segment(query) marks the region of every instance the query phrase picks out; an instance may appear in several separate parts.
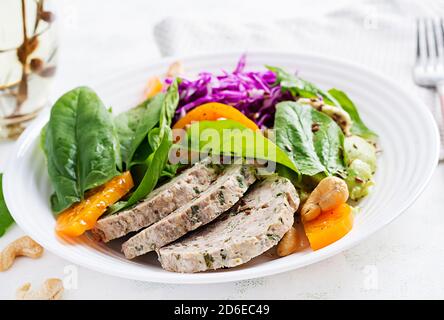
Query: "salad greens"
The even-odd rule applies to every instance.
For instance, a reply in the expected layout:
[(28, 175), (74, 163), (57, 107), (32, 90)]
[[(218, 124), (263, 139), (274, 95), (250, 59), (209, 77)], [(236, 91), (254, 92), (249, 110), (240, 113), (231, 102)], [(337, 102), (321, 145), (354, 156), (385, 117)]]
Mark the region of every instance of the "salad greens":
[(313, 123), (312, 127), (313, 135), (313, 141), (317, 155), (329, 174), (342, 176), (345, 174), (344, 155), (344, 135), (337, 123), (325, 114), (312, 109), (312, 119)]
[(345, 93), (337, 89), (332, 88), (328, 92), (339, 104), (349, 115), (352, 121), (351, 133), (358, 136), (362, 137), (368, 140), (374, 140), (377, 138), (377, 134), (368, 128), (363, 122), (354, 103), (351, 101)]
[[(139, 185), (129, 198), (125, 203), (125, 207), (131, 206), (149, 194), (155, 187), (168, 160), (169, 151), (172, 144), (172, 136), (170, 132), (171, 129), (168, 127), (165, 131), (160, 143), (154, 151), (146, 160), (147, 168), (143, 177)], [(119, 207), (124, 204), (119, 203)]]
[(150, 99), (145, 101), (135, 108), (132, 109), (117, 116), (114, 120), (119, 138), (122, 160), (125, 165), (125, 168), (129, 169), (133, 165), (132, 160), (137, 149), (142, 142), (146, 137), (149, 131), (155, 127), (159, 121), (160, 112), (165, 94), (161, 93)]
[(268, 66), (267, 68), (276, 73), (276, 84), (280, 86), (281, 90), (290, 92), (294, 98), (302, 97), (303, 98), (322, 98), (326, 104), (342, 108), (344, 110), (348, 113), (352, 121), (351, 133), (362, 137), (368, 140), (375, 140), (378, 135), (367, 127), (362, 120), (355, 105), (344, 92), (334, 88), (327, 91), (328, 92), (323, 91), (311, 83), (293, 74), (291, 74), (278, 67), (272, 67)]
[(3, 183), (3, 174), (0, 174), (0, 237), (4, 235), (7, 230), (14, 222), (14, 221), (6, 205), (3, 194), (2, 181)]
[[(200, 73), (196, 80), (178, 79), (166, 79), (165, 83), (168, 88), (130, 110), (113, 118), (97, 95), (88, 87), (80, 87), (68, 92), (59, 99), (52, 108), (50, 119), (41, 134), (41, 145), (47, 159), (49, 176), (55, 191), (51, 198), (52, 208), (57, 213), (84, 199), (85, 192), (105, 183), (122, 172), (129, 170), (136, 186), (124, 199), (109, 208), (108, 213), (112, 214), (135, 204), (148, 195), (159, 183), (176, 176), (180, 164), (168, 163), (170, 153), (184, 148), (189, 151), (275, 162), (278, 174), (290, 178), (294, 184), (307, 191), (311, 188), (310, 183), (328, 176), (339, 176), (347, 182), (352, 200), (367, 195), (376, 166), (376, 152), (374, 146), (367, 141), (376, 141), (377, 135), (364, 124), (355, 105), (344, 92), (334, 88), (327, 91), (320, 90), (316, 85), (280, 68), (267, 66), (267, 71), (245, 71), (244, 55), (233, 72), (217, 76), (207, 72)], [(195, 122), (188, 126), (186, 139), (182, 139), (180, 144), (173, 144), (172, 125), (181, 115), (207, 102), (219, 102), (235, 107), (265, 131), (254, 131), (235, 121), (228, 119)], [(316, 99), (347, 112), (352, 122), (351, 137), (345, 137), (334, 116), (316, 110), (314, 106), (296, 101), (300, 98)], [(12, 221), (0, 196), (0, 236)]]
[[(110, 213), (114, 213), (124, 208), (131, 206), (148, 195), (156, 186), (161, 176), (170, 176), (175, 174), (176, 166), (171, 165), (166, 168), (170, 149), (172, 145), (172, 131), (170, 127), (174, 113), (179, 101), (178, 84), (176, 79), (170, 86), (165, 94), (160, 93), (152, 100), (155, 110), (149, 115), (158, 114), (157, 121), (147, 132), (146, 128), (148, 127), (145, 122), (143, 141), (145, 139), (148, 143), (141, 143), (145, 151), (138, 154), (139, 159), (135, 162), (140, 166), (132, 172), (140, 182), (127, 201), (121, 201), (110, 208)], [(130, 118), (139, 117), (135, 114), (132, 114), (130, 109), (126, 115), (127, 122), (136, 123)], [(133, 143), (133, 155), (138, 147)], [(150, 110), (151, 103), (147, 103), (146, 110)], [(145, 154), (146, 158), (141, 157), (140, 154)], [(122, 137), (120, 141), (126, 141)], [(128, 161), (133, 161), (131, 157)]]
[(118, 174), (121, 167), (120, 149), (116, 131), (110, 113), (96, 94), (90, 89), (86, 87), (79, 87), (68, 92), (59, 99), (52, 108), (49, 122), (43, 131), (42, 139), (44, 139), (43, 147), (46, 155), (49, 176), (55, 191), (51, 199), (52, 208), (56, 212), (60, 212), (77, 202), (82, 200), (86, 191), (103, 184)]
[(282, 69), (278, 67), (267, 66), (268, 69), (276, 74), (276, 85), (280, 86), (282, 91), (287, 91), (291, 93), (293, 97), (312, 98), (317, 98), (322, 97), (327, 104), (337, 105), (333, 97), (328, 93), (321, 90), (312, 83), (297, 76), (289, 73)]
[(342, 175), (345, 171), (343, 152), (344, 146), (344, 136), (341, 130), (334, 121), (323, 113), (319, 112), (307, 105), (297, 103), (297, 102), (288, 101), (279, 103), (276, 108), (275, 125), (276, 144), (285, 151), (302, 175), (313, 176), (320, 173), (327, 175)]
[(275, 162), (283, 165), (298, 173), (298, 169), (285, 152), (270, 140), (265, 137), (262, 133), (254, 131), (233, 120), (220, 120), (218, 121), (202, 121), (191, 125), (187, 132), (188, 141), (187, 146), (191, 150), (206, 153), (225, 155), (230, 155), (252, 159), (260, 159)]

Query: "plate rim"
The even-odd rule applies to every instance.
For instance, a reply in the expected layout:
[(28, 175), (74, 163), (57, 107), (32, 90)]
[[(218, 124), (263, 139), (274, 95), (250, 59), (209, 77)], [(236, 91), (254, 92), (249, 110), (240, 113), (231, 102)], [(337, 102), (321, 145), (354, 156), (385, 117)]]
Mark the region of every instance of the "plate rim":
[[(339, 64), (346, 67), (360, 70), (391, 85), (422, 109), (424, 115), (428, 118), (432, 128), (435, 147), (432, 151), (435, 157), (431, 157), (429, 166), (422, 183), (417, 189), (415, 194), (397, 210), (397, 214), (382, 223), (378, 223), (365, 231), (355, 236), (353, 240), (343, 245), (339, 248), (333, 244), (304, 262), (296, 265), (288, 263), (268, 270), (263, 270), (258, 274), (244, 274), (243, 272), (231, 274), (227, 273), (208, 273), (190, 274), (180, 274), (174, 273), (174, 276), (152, 275), (146, 277), (127, 273), (116, 268), (111, 270), (96, 264), (88, 260), (79, 262), (69, 258), (69, 254), (50, 244), (45, 243), (45, 248), (56, 255), (74, 263), (102, 273), (123, 278), (150, 282), (180, 284), (198, 284), (223, 283), (269, 276), (282, 273), (316, 263), (340, 253), (353, 247), (377, 231), (391, 223), (409, 208), (423, 192), (429, 183), (438, 163), (440, 147), (440, 138), (437, 124), (429, 108), (418, 98), (390, 78), (359, 64), (334, 57), (297, 51), (253, 50), (247, 52), (247, 55), (261, 55), (290, 56), (296, 59), (305, 59), (322, 61), (328, 63)], [(8, 185), (13, 178), (14, 160), (25, 143), (34, 143), (38, 136), (34, 137), (30, 134), (39, 127), (43, 126), (43, 122), (50, 112), (48, 107), (33, 122), (20, 137), (13, 147), (5, 168), (3, 186), (4, 196), (8, 207), (15, 208), (7, 203), (13, 203), (14, 198)], [(146, 67), (166, 63), (177, 60), (189, 60), (202, 58), (233, 57), (233, 61), (245, 52), (234, 50), (221, 53), (206, 53), (181, 56), (174, 56), (155, 59), (146, 59), (138, 61), (126, 66), (120, 71), (112, 74), (127, 74), (142, 65)], [(32, 236), (33, 232), (15, 214), (13, 209), (10, 209), (11, 214), (19, 226), (28, 234)], [(97, 81), (93, 80), (92, 84), (99, 84), (105, 80)], [(102, 79), (109, 77), (112, 73), (104, 75)], [(225, 274), (225, 277), (220, 275)]]

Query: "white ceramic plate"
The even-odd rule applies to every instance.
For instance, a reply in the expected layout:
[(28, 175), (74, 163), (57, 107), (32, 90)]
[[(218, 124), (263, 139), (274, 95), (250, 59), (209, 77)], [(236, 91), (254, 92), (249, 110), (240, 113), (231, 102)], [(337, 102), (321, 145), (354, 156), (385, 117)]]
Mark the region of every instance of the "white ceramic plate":
[[(233, 281), (270, 275), (294, 269), (320, 261), (351, 247), (390, 222), (412, 204), (425, 187), (437, 163), (439, 143), (438, 132), (433, 118), (425, 106), (413, 95), (403, 90), (392, 81), (361, 67), (331, 59), (300, 54), (256, 52), (248, 55), (248, 69), (262, 68), (264, 64), (280, 66), (290, 70), (299, 70), (301, 75), (324, 88), (336, 87), (345, 91), (355, 101), (365, 122), (380, 135), (380, 143), (383, 151), (378, 160), (378, 170), (375, 178), (376, 184), (372, 194), (361, 203), (362, 211), (356, 215), (355, 224), (351, 232), (336, 243), (315, 252), (309, 250), (278, 259), (262, 256), (241, 267), (219, 271), (194, 274), (180, 274), (163, 271), (153, 253), (132, 261), (125, 260), (120, 250), (121, 239), (106, 245), (94, 241), (87, 235), (76, 242), (63, 243), (54, 235), (55, 220), (49, 206), (51, 187), (46, 171), (43, 154), (38, 148), (40, 131), (48, 119), (48, 113), (41, 115), (26, 131), (17, 143), (15, 153), (11, 157), (4, 179), (4, 191), (7, 204), (16, 221), (24, 231), (50, 251), (77, 264), (112, 275), (139, 280), (172, 283), (209, 283)], [(104, 79), (94, 88), (107, 105), (112, 106), (115, 114), (136, 105), (140, 99), (143, 86), (150, 75), (163, 74), (172, 60), (166, 59), (153, 63), (139, 65), (132, 69)], [(193, 74), (203, 70), (214, 71), (233, 69), (240, 55), (236, 53), (196, 56), (182, 59), (188, 73)]]

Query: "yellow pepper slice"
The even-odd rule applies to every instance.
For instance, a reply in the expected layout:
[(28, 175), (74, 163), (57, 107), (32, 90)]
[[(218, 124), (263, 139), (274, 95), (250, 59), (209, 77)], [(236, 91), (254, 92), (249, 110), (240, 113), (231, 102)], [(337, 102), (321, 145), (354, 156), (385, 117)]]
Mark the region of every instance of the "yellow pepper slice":
[(155, 76), (150, 78), (149, 78), (145, 87), (144, 94), (144, 96), (146, 99), (154, 97), (157, 94), (161, 92), (163, 88), (163, 84), (160, 78)]
[(354, 219), (352, 209), (348, 204), (344, 203), (334, 209), (321, 213), (318, 217), (310, 221), (303, 222), (305, 232), (309, 241), (310, 245), (313, 250), (318, 250), (344, 237), (352, 228)]
[(59, 215), (56, 222), (56, 233), (63, 236), (69, 236), (74, 237), (82, 235), (86, 231), (92, 229), (98, 219), (106, 210), (109, 206), (115, 203), (131, 190), (134, 185), (132, 177), (129, 171), (127, 171), (120, 175), (115, 177), (103, 185), (88, 192), (84, 200), (71, 206)]
[(181, 129), (185, 127), (193, 122), (200, 121), (211, 121), (221, 119), (227, 119), (232, 120), (238, 122), (251, 129), (255, 131), (259, 129), (257, 125), (250, 119), (237, 109), (229, 105), (224, 104), (220, 103), (212, 102), (201, 105), (195, 108), (189, 112), (176, 123), (173, 127), (173, 129)]

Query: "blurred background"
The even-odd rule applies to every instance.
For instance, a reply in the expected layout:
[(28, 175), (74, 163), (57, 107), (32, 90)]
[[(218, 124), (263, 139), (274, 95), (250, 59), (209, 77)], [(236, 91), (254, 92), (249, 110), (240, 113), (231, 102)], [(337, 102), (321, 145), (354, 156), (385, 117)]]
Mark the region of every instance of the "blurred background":
[[(234, 50), (242, 50), (261, 47), (261, 43), (251, 38), (266, 34), (266, 39), (278, 39), (271, 44), (263, 41), (262, 49), (282, 49), (304, 51), (312, 50), (324, 54), (337, 54), (338, 50), (331, 45), (329, 52), (322, 51), (314, 46), (313, 42), (322, 42), (315, 36), (320, 35), (340, 47), (346, 46), (342, 33), (354, 33), (361, 37), (371, 34), (384, 37), (383, 30), (393, 27), (387, 24), (393, 22), (394, 27), (405, 27), (408, 36), (412, 36), (414, 45), (414, 19), (419, 15), (426, 16), (431, 15), (444, 16), (444, 1), (428, 0), (340, 0), (333, 1), (321, 0), (276, 0), (272, 1), (260, 0), (234, 0), (214, 1), (198, 0), (182, 1), (178, 0), (156, 1), (132, 0), (123, 2), (118, 0), (97, 1), (79, 0), (57, 0), (60, 19), (60, 51), (58, 76), (63, 81), (56, 81), (55, 91), (56, 95), (102, 72), (109, 72), (133, 64), (137, 61), (153, 59), (162, 55), (155, 37), (154, 27), (160, 24), (156, 39), (171, 40), (175, 43), (166, 44), (174, 47), (173, 53), (186, 54), (205, 51)], [(206, 31), (215, 32), (214, 29), (221, 31), (220, 35), (211, 41), (211, 46), (194, 45), (200, 41), (206, 43), (211, 38), (205, 36)], [(177, 29), (179, 19), (185, 20), (185, 26), (182, 31), (186, 38), (181, 37)], [(387, 50), (383, 47), (365, 48), (377, 52)], [(231, 47), (223, 45), (231, 38), (236, 38)], [(185, 45), (190, 39), (194, 31), (193, 45)], [(360, 52), (361, 48), (355, 46), (354, 50)], [(191, 30), (188, 22), (193, 22)], [(414, 52), (409, 53), (413, 60)]]

